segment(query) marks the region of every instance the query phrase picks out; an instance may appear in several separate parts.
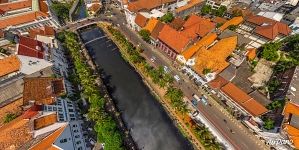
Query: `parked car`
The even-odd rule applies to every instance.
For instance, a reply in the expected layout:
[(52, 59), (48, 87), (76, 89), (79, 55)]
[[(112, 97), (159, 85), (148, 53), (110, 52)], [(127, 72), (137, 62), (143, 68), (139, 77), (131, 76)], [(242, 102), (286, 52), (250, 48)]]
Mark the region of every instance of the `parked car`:
[(152, 62), (155, 62), (156, 58), (155, 56), (152, 56), (151, 59)]
[(180, 81), (180, 77), (177, 75), (175, 75), (174, 78), (178, 83)]
[(197, 110), (193, 112), (192, 115), (194, 117), (195, 117), (199, 114), (199, 110), (198, 112)]
[(91, 145), (95, 145), (95, 143), (96, 143), (94, 139), (90, 138), (89, 141)]
[(169, 73), (170, 72), (168, 67), (166, 66), (163, 67), (165, 73)]

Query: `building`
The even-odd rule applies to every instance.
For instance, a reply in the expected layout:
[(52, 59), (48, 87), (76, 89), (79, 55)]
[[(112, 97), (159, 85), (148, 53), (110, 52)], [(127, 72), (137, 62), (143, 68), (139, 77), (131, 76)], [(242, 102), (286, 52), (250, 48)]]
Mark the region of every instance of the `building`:
[(179, 7), (177, 9), (176, 8), (174, 12), (175, 16), (184, 17), (189, 15), (190, 14), (198, 12), (201, 8), (204, 3), (204, 1), (202, 0), (189, 0), (186, 5)]
[(17, 57), (18, 56), (12, 55), (14, 56), (10, 56), (3, 59), (0, 59), (0, 66), (6, 66), (4, 67), (0, 67), (0, 81), (3, 82), (5, 80), (7, 80), (14, 76), (18, 75), (21, 72), (19, 72), (21, 67), (21, 63)]
[(146, 26), (147, 22), (148, 22), (148, 18), (147, 18), (141, 14), (139, 13), (138, 13), (135, 19), (135, 23), (136, 25), (134, 29), (137, 31), (139, 31)]
[(56, 48), (58, 47), (57, 42), (57, 40), (55, 38), (55, 31), (53, 27), (48, 26), (44, 26), (40, 28), (30, 29), (29, 32), (29, 37), (38, 41), (42, 42), (46, 44), (51, 48)]
[(218, 9), (222, 6), (226, 6), (224, 7), (229, 8), (232, 3), (232, 0), (207, 0), (206, 3), (206, 5), (210, 5), (212, 9)]
[(22, 55), (26, 56), (33, 57), (41, 59), (50, 60), (50, 51), (46, 44), (37, 40), (28, 37), (22, 36), (20, 36), (19, 41), (19, 43), (17, 45), (17, 53), (18, 55)]
[(158, 21), (155, 25), (151, 33), (150, 38), (151, 36), (151, 41), (150, 41), (152, 45), (154, 45), (156, 48), (158, 45), (159, 41), (158, 37), (165, 24), (158, 20)]
[(287, 143), (289, 145), (294, 149), (298, 149), (299, 147), (299, 135), (298, 137), (299, 131), (299, 125), (298, 121), (299, 111), (299, 107), (298, 105), (291, 102), (288, 102), (285, 106), (284, 111), (283, 109), (284, 121), (283, 129), (281, 133), (284, 135), (286, 135), (291, 142)]
[(164, 52), (171, 58), (174, 60), (178, 54), (179, 54), (185, 50), (190, 43), (191, 41), (189, 38), (185, 37), (185, 35), (183, 33), (176, 30), (172, 28), (168, 25), (164, 25), (163, 29), (160, 32), (158, 37), (159, 41), (158, 48)]

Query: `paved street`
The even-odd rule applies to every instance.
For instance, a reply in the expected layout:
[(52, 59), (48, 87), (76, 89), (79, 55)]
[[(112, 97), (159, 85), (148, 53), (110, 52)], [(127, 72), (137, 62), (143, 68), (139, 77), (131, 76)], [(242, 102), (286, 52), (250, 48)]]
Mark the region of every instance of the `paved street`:
[[(231, 117), (220, 105), (210, 98), (209, 102), (212, 106), (207, 105), (199, 104), (199, 108), (205, 116), (232, 145), (237, 149), (244, 150), (249, 149), (247, 150), (258, 149), (268, 149), (262, 142), (258, 140), (258, 138), (249, 133), (241, 123)], [(200, 95), (204, 92), (195, 87), (194, 84), (185, 77), (176, 69), (173, 66), (171, 61), (163, 54), (157, 49), (153, 48), (153, 46), (148, 44), (136, 35), (136, 33), (131, 30), (123, 24), (125, 22), (125, 18), (118, 10), (114, 9), (113, 12), (117, 15), (111, 18), (114, 24), (119, 24), (119, 27), (124, 34), (126, 35), (129, 40), (135, 44), (140, 44), (145, 51), (143, 52), (149, 59), (153, 56), (157, 57), (155, 63), (159, 65), (166, 66), (170, 68), (173, 75), (175, 74), (180, 75), (181, 79), (184, 78), (184, 82), (180, 83), (179, 86), (183, 91), (188, 98), (191, 99), (193, 93), (198, 94), (196, 95)], [(230, 132), (231, 128), (235, 133), (233, 134)], [(227, 120), (227, 124), (222, 120)]]

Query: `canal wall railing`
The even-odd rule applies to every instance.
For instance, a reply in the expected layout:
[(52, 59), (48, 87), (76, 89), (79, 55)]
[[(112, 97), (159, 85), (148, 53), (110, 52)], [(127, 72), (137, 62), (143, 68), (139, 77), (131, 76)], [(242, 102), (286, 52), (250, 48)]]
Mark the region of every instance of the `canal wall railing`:
[(107, 110), (109, 114), (113, 115), (113, 116), (116, 121), (118, 125), (118, 127), (123, 134), (124, 136), (124, 145), (125, 145), (127, 149), (133, 150), (137, 150), (138, 149), (136, 144), (131, 135), (130, 136), (130, 132), (127, 128), (120, 114), (121, 114), (117, 108), (117, 107), (112, 99), (109, 94), (105, 85), (104, 85), (102, 80), (99, 74), (99, 69), (98, 71), (99, 65), (98, 67), (90, 56), (88, 51), (85, 46), (84, 42), (82, 40), (78, 31), (75, 31), (75, 32), (79, 37), (79, 42), (81, 46), (83, 56), (85, 57), (88, 64), (97, 75), (96, 80), (95, 79), (96, 84), (100, 89), (101, 95), (102, 93), (105, 100), (106, 111)]

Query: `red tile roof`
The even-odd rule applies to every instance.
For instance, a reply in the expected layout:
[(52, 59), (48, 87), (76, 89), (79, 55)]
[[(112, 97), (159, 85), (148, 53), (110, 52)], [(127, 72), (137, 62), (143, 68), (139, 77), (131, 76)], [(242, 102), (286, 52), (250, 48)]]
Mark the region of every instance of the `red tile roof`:
[(203, 37), (213, 30), (214, 28), (215, 30), (215, 23), (212, 22), (208, 19), (203, 18), (196, 15), (191, 15), (188, 19), (183, 26), (185, 28), (182, 31), (183, 34), (187, 37), (193, 39), (197, 37), (197, 36), (202, 37)]
[(160, 32), (163, 28), (165, 24), (160, 21), (158, 21), (151, 34), (151, 36), (153, 39), (157, 39), (160, 33)]
[(165, 25), (161, 31), (158, 37), (163, 43), (167, 44), (170, 48), (174, 50), (178, 53), (180, 53), (186, 48), (190, 41), (187, 37), (184, 36), (181, 32), (177, 31), (169, 26), (170, 25)]
[(45, 50), (43, 46), (43, 43), (34, 39), (28, 37), (20, 36), (19, 44), (18, 49), (18, 55), (22, 55), (27, 56), (34, 57), (42, 59), (44, 58), (44, 52)]
[(20, 9), (27, 8), (31, 7), (32, 3), (32, 0), (20, 0), (22, 1), (18, 1), (6, 3), (0, 4), (0, 9), (6, 12), (9, 11), (17, 10)]
[(53, 27), (47, 26), (45, 26), (43, 27), (29, 30), (29, 36), (32, 38), (36, 38), (37, 35), (48, 36), (53, 36), (55, 35), (55, 31)]
[(280, 34), (285, 35), (285, 36), (289, 35), (292, 31), (288, 26), (288, 25), (271, 19), (261, 16), (256, 16), (252, 15), (247, 18), (247, 22), (249, 22), (256, 25), (257, 26), (254, 32), (269, 39), (273, 40)]
[(215, 79), (208, 83), (211, 88), (215, 89), (219, 89), (228, 83), (230, 81), (228, 81), (222, 77), (221, 76), (217, 76)]
[(164, 4), (175, 2), (177, 0), (135, 0), (137, 1), (129, 2), (128, 6), (128, 10), (132, 12), (139, 12), (141, 10), (150, 10), (157, 7), (162, 6)]
[(48, 6), (46, 2), (46, 1), (41, 0), (37, 0), (39, 1), (39, 7), (40, 11), (46, 14), (48, 14), (49, 11)]
[[(59, 96), (65, 92), (64, 88), (63, 79), (59, 79), (48, 77), (35, 77), (33, 78), (25, 78), (24, 81), (24, 88), (23, 97), (24, 103), (25, 105), (29, 103), (29, 101), (33, 101), (37, 104), (53, 104), (51, 103), (55, 102), (55, 97)], [(57, 83), (57, 82), (61, 82), (62, 83)]]
[(57, 122), (57, 115), (58, 114), (55, 113), (51, 114), (37, 118), (38, 119), (34, 119), (34, 130), (37, 130), (48, 126), (53, 124)]
[(243, 91), (233, 84), (234, 83), (229, 82), (229, 83), (222, 87), (221, 90), (223, 92), (228, 96), (234, 101), (242, 107), (249, 113), (253, 116), (258, 116), (263, 114), (267, 112), (268, 110), (262, 105), (255, 100)]
[(178, 17), (174, 19), (169, 25), (173, 28), (177, 30), (181, 29), (185, 23), (185, 22), (186, 21), (181, 18)]
[(135, 23), (140, 27), (142, 28), (145, 27), (146, 23), (147, 23), (148, 19), (139, 13), (138, 13), (135, 19)]
[(18, 59), (16, 55), (12, 55), (14, 56), (10, 56), (3, 59), (0, 59), (0, 77), (7, 75), (11, 73), (19, 71), (20, 67), (21, 67), (21, 63), (19, 59)]

